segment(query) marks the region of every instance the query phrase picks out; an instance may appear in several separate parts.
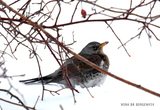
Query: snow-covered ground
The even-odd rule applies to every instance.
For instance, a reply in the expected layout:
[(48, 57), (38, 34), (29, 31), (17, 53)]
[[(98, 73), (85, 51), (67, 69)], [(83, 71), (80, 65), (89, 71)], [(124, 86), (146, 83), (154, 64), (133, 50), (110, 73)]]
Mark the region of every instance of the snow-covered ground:
[[(60, 106), (61, 104), (64, 109), (65, 110), (82, 110), (80, 109), (88, 110), (86, 109), (98, 110), (96, 109), (104, 110), (108, 109), (113, 110), (117, 109), (124, 110), (135, 110), (133, 109), (140, 110), (148, 110), (153, 109), (151, 110), (156, 110), (160, 109), (159, 98), (143, 91), (139, 90), (135, 88), (122, 83), (111, 78), (108, 78), (106, 82), (102, 87), (98, 87), (90, 88), (89, 89), (94, 98), (92, 98), (86, 90), (79, 87), (75, 87), (81, 93), (75, 93), (75, 96), (77, 103), (74, 104), (74, 102), (72, 94), (70, 90), (68, 89), (63, 90), (59, 92), (61, 94), (59, 95), (55, 94), (55, 96), (52, 96), (49, 92), (45, 92), (44, 98), (43, 102), (40, 98), (36, 106), (36, 109), (41, 110), (61, 110)], [(33, 107), (39, 95), (40, 96), (41, 96), (42, 90), (41, 85), (25, 85), (21, 84), (17, 81), (13, 81), (12, 83), (18, 87), (18, 89), (23, 95), (26, 102), (25, 104), (29, 106)], [(25, 108), (21, 107), (20, 107), (0, 101), (0, 104), (3, 109), (4, 110), (11, 110), (9, 109), (16, 110), (22, 110)], [(10, 95), (7, 94), (2, 92), (1, 93), (0, 97), (17, 103), (17, 102), (14, 98), (10, 100)], [(56, 90), (59, 88), (57, 87), (50, 87), (50, 89)], [(1, 87), (4, 86), (4, 82), (3, 84), (2, 82)], [(149, 106), (143, 105), (145, 104), (150, 104)], [(17, 94), (17, 93), (13, 91), (13, 93)]]

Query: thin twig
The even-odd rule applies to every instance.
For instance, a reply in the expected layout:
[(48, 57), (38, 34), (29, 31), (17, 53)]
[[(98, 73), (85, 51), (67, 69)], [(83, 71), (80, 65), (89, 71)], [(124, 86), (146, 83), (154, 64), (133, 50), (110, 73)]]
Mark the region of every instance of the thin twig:
[(125, 47), (120, 39), (114, 31), (112, 27), (106, 22), (108, 21), (104, 22), (109, 26), (112, 31), (121, 44), (125, 50), (129, 57), (131, 57), (131, 55), (130, 55)]
[(33, 108), (35, 109), (36, 106), (40, 96), (38, 96), (38, 97)]
[[(9, 91), (4, 89), (0, 89), (0, 91), (6, 92), (12, 96), (10, 97), (13, 97), (18, 100), (19, 103), (21, 103), (21, 105), (19, 104), (17, 105), (22, 106), (25, 108), (27, 109), (25, 110), (29, 110), (29, 107), (25, 106), (25, 104), (16, 96)], [(0, 99), (4, 101), (4, 100), (0, 98)], [(15, 104), (16, 106), (16, 103)]]
[(31, 109), (34, 110), (36, 109), (28, 106), (27, 106), (16, 103), (10, 101), (0, 98), (0, 100), (1, 100), (5, 102), (19, 106), (21, 106), (27, 109), (27, 110)]
[(77, 9), (78, 5), (80, 2), (81, 1), (78, 1), (75, 7), (74, 11), (72, 15), (70, 23), (71, 22), (73, 21), (73, 18)]

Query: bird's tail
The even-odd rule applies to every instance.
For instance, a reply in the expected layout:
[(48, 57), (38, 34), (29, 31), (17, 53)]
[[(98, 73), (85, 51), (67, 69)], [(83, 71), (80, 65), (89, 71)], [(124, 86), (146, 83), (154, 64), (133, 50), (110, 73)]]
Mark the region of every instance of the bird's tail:
[(22, 82), (26, 84), (35, 83), (35, 84), (38, 83), (42, 82), (42, 80), (44, 84), (46, 84), (50, 82), (52, 82), (52, 78), (47, 76), (43, 76), (45, 77), (36, 78), (24, 80), (20, 80), (19, 82)]

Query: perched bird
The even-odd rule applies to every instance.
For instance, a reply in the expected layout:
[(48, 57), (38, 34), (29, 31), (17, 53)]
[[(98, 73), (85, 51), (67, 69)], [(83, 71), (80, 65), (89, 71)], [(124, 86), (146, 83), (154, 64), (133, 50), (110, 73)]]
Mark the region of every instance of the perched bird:
[[(64, 87), (68, 87), (67, 83), (64, 79), (63, 76), (63, 72), (65, 72), (71, 83), (74, 88), (76, 84), (77, 85), (80, 85), (82, 88), (86, 86), (86, 87), (90, 87), (99, 86), (104, 83), (105, 80), (107, 75), (97, 70), (90, 66), (73, 56), (65, 61), (62, 68), (57, 69), (56, 71), (48, 75), (41, 78), (35, 78), (26, 80), (22, 80), (19, 82), (24, 82), (25, 84), (41, 82), (43, 79), (44, 84), (52, 83), (56, 83), (64, 85)], [(102, 47), (104, 47), (109, 42), (105, 42), (101, 44), (97, 42), (91, 42), (85, 46), (79, 54), (80, 55), (85, 58), (107, 71), (108, 71), (109, 67), (109, 60), (106, 54), (103, 53)]]

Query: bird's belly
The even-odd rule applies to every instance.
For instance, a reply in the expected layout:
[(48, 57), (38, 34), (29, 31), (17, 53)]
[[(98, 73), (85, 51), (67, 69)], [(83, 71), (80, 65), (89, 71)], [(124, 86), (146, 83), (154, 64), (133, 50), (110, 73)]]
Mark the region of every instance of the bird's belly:
[[(86, 86), (86, 87), (95, 87), (95, 86), (99, 86), (102, 85), (105, 81), (107, 75), (103, 73), (98, 73), (98, 75), (97, 76), (92, 76), (86, 79), (86, 80), (84, 80), (83, 84), (80, 84), (81, 87), (84, 88)], [(85, 84), (83, 85), (83, 84)], [(84, 85), (86, 85), (84, 86)]]

